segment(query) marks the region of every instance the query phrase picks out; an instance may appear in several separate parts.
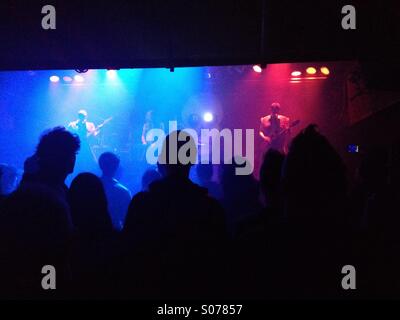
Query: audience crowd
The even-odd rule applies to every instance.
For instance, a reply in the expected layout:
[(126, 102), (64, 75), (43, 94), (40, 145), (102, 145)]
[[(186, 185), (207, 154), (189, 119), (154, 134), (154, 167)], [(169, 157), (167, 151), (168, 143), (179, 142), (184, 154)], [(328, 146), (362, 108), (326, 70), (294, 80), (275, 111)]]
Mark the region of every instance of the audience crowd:
[[(5, 164), (0, 164), (0, 298), (7, 299), (220, 299), (342, 299), (400, 297), (400, 236), (397, 229), (400, 225), (398, 202), (399, 193), (398, 184), (387, 169), (384, 150), (374, 149), (364, 155), (355, 186), (348, 184), (348, 173), (340, 156), (314, 124), (301, 131), (292, 141), (287, 155), (269, 149), (264, 156), (258, 181), (252, 176), (235, 175), (236, 157), (231, 165), (193, 165), (189, 163), (170, 164), (170, 144), (180, 132), (172, 132), (165, 140), (162, 152), (167, 161), (158, 164), (157, 170), (149, 169), (142, 177), (142, 191), (131, 197), (131, 192), (116, 179), (121, 160), (114, 153), (103, 153), (97, 162), (103, 174), (99, 177), (89, 172), (78, 173), (68, 188), (64, 182), (73, 171), (80, 147), (80, 138), (60, 126), (43, 134), (33, 155), (26, 160), (20, 182), (17, 169)], [(347, 265), (355, 266), (357, 290), (344, 290), (342, 286), (342, 268)], [(56, 274), (56, 290), (44, 290), (42, 286), (42, 268), (47, 265), (55, 266)], [(196, 184), (189, 179), (190, 169), (195, 169), (201, 184)], [(183, 148), (183, 142), (178, 142), (177, 152)], [(186, 144), (194, 140), (187, 134)]]

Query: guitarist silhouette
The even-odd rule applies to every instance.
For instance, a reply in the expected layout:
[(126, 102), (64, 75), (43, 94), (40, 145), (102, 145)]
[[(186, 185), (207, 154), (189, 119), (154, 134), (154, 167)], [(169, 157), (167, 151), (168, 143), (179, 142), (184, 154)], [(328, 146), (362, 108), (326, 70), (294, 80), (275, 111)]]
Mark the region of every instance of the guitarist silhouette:
[(87, 111), (82, 109), (78, 113), (78, 119), (69, 123), (67, 127), (68, 129), (79, 136), (81, 142), (81, 146), (77, 161), (81, 165), (81, 169), (89, 170), (93, 170), (96, 165), (97, 159), (93, 151), (91, 145), (90, 140), (97, 136), (100, 132), (101, 128), (110, 121), (113, 119), (109, 118), (97, 127), (94, 123), (87, 120), (88, 116)]
[(289, 118), (283, 115), (279, 114), (280, 108), (280, 104), (276, 102), (271, 104), (271, 114), (261, 118), (260, 123), (261, 121), (259, 134), (265, 143), (264, 144), (264, 148), (267, 149), (271, 148), (279, 151), (283, 153), (287, 153), (287, 147), (290, 134), (290, 129), (299, 123), (298, 121), (291, 123)]

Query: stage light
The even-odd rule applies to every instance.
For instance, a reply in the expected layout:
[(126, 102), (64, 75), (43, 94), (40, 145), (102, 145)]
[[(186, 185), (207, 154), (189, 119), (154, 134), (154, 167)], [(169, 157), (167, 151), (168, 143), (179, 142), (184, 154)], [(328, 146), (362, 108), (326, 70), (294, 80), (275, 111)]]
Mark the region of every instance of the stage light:
[(213, 114), (209, 112), (206, 112), (205, 114), (204, 112), (203, 119), (206, 122), (212, 122), (214, 118)]
[(313, 75), (316, 74), (317, 71), (316, 68), (312, 67), (308, 67), (306, 70), (307, 74)]
[(69, 76), (64, 76), (63, 79), (65, 82), (71, 82), (73, 79)]
[(258, 73), (261, 73), (262, 71), (262, 69), (260, 65), (254, 65), (253, 68), (254, 71)]
[(321, 67), (320, 72), (321, 70), (321, 73), (325, 75), (329, 75), (330, 74), (330, 70), (326, 67)]
[(117, 71), (115, 70), (107, 70), (107, 77), (112, 78), (110, 79), (115, 79), (117, 76)]
[(74, 78), (75, 81), (78, 82), (84, 82), (84, 77), (80, 75), (75, 75)]
[(303, 74), (299, 71), (294, 71), (290, 74), (294, 77), (302, 76), (300, 75)]
[(60, 78), (57, 76), (54, 75), (50, 77), (50, 81), (54, 83), (59, 82)]

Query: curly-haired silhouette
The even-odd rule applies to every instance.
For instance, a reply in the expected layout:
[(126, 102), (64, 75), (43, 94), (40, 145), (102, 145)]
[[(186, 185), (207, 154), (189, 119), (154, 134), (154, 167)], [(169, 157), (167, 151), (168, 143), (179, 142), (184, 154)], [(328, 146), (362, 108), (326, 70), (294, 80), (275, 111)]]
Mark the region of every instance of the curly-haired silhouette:
[(71, 133), (63, 127), (57, 127), (45, 132), (41, 137), (38, 145), (37, 146), (35, 154), (25, 161), (24, 170), (24, 175), (21, 183), (41, 183), (55, 190), (59, 193), (65, 196), (66, 188), (64, 181), (74, 170), (76, 159), (76, 155), (80, 147), (80, 141), (78, 136)]

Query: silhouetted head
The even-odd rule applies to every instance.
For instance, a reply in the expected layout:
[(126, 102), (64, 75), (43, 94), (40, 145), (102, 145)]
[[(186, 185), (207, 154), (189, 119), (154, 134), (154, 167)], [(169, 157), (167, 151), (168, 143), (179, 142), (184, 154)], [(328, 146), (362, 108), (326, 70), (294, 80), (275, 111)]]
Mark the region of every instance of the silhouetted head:
[(329, 142), (323, 135), (319, 133), (315, 125), (310, 125), (295, 137), (292, 142), (284, 164), (283, 173), (283, 184), (286, 201), (294, 206), (292, 213), (296, 212), (296, 208), (308, 208), (322, 212), (326, 212), (337, 205), (341, 205), (346, 193), (346, 172), (344, 164), (338, 154)]
[(271, 104), (271, 113), (274, 114), (279, 114), (280, 110), (280, 104), (277, 102), (275, 102)]
[(149, 189), (149, 185), (155, 181), (156, 181), (162, 178), (159, 172), (153, 169), (149, 169), (143, 174), (142, 179), (142, 190), (147, 190)]
[(78, 136), (71, 133), (63, 127), (57, 127), (44, 133), (41, 138), (36, 150), (36, 155), (39, 171), (43, 174), (61, 182), (63, 182), (68, 175), (73, 172), (76, 159), (76, 155), (80, 147), (80, 141)]
[(281, 176), (282, 168), (284, 160), (284, 155), (280, 152), (271, 148), (264, 156), (262, 164), (260, 170), (260, 185), (261, 191), (263, 195), (267, 205), (271, 204), (275, 201), (277, 196), (280, 192), (281, 182)]
[(196, 171), (199, 178), (202, 183), (203, 181), (203, 183), (211, 181), (213, 174), (213, 165), (211, 164), (198, 164), (196, 167)]
[[(233, 199), (239, 195), (244, 195), (249, 192), (255, 191), (249, 186), (253, 186), (256, 182), (253, 175), (236, 175), (236, 168), (248, 166), (248, 160), (240, 156), (236, 156), (232, 158), (231, 164), (223, 164), (221, 168), (220, 175), (220, 179), (224, 193), (224, 197), (227, 197), (233, 200)], [(257, 197), (257, 192), (253, 195)]]
[(108, 211), (108, 205), (106, 195), (101, 180), (93, 174), (89, 173), (80, 173), (72, 182), (68, 194), (68, 199), (71, 211), (72, 222), (79, 232), (83, 233), (88, 232), (107, 232), (112, 230), (112, 223)]
[(103, 176), (110, 177), (114, 177), (116, 174), (120, 164), (120, 160), (118, 156), (113, 153), (109, 152), (104, 152), (99, 158), (99, 164), (101, 171), (102, 169)]
[(161, 153), (158, 159), (158, 169), (163, 177), (171, 176), (178, 177), (188, 178), (191, 166), (196, 163), (197, 155), (197, 147), (194, 138), (188, 133), (184, 131), (174, 131), (167, 136), (163, 144)]
[(241, 156), (235, 156), (232, 160), (232, 164), (224, 164), (220, 173), (220, 177), (223, 193), (223, 201), (225, 208), (229, 211), (234, 211), (238, 213), (242, 210), (242, 213), (254, 212), (259, 209), (258, 197), (259, 193), (257, 181), (254, 179), (253, 175), (237, 175), (236, 168), (249, 166), (249, 161)]
[(86, 121), (87, 120), (88, 114), (86, 110), (82, 109), (83, 110), (79, 110), (78, 113), (78, 119), (82, 122)]

